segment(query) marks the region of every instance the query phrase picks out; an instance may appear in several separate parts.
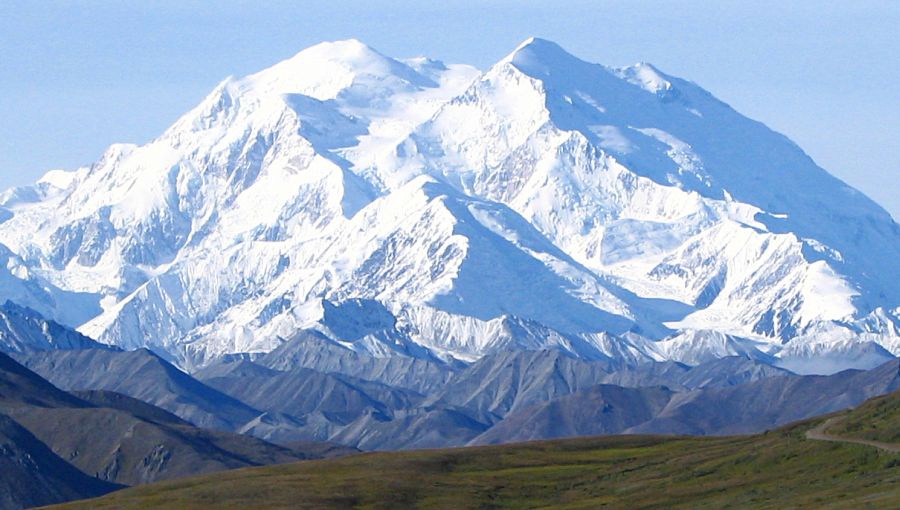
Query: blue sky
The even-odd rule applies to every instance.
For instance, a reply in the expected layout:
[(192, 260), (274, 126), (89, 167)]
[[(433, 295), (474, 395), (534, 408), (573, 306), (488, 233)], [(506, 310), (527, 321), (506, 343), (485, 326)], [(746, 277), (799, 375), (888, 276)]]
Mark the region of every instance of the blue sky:
[(246, 74), (268, 66), (318, 41), (356, 37), (392, 57), (423, 55), (486, 68), (532, 34), (553, 40), (583, 59), (616, 66), (647, 60), (666, 72), (695, 81), (738, 110), (790, 136), (823, 167), (868, 194), (900, 219), (900, 36), (900, 2), (896, 1), (661, 1), (404, 1), (296, 2), (105, 1), (0, 1), (0, 188), (31, 182), (49, 168), (71, 168), (94, 161), (110, 142), (147, 142), (200, 100), (225, 76)]

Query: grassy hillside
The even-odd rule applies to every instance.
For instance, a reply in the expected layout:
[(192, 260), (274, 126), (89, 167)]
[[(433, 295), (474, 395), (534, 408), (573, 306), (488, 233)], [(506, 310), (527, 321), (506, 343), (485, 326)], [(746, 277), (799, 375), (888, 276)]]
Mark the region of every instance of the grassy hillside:
[[(127, 489), (98, 499), (70, 504), (64, 508), (411, 508), (745, 508), (897, 508), (900, 498), (900, 456), (866, 446), (805, 439), (805, 432), (823, 420), (804, 422), (760, 435), (737, 437), (693, 438), (617, 436), (528, 443), (491, 447), (367, 454), (331, 460), (239, 470)], [(898, 423), (900, 395), (894, 394), (885, 408), (876, 401), (847, 414), (847, 424), (877, 416), (880, 423)]]
[(850, 413), (828, 429), (829, 433), (836, 436), (842, 436), (891, 443), (900, 443), (900, 391), (891, 394), (871, 399)]

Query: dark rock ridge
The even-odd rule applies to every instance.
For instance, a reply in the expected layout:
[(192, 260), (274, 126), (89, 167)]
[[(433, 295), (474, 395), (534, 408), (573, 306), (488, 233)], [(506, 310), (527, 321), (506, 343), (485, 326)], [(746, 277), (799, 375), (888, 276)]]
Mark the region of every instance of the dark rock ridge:
[[(330, 445), (297, 444), (293, 447), (278, 446), (250, 436), (198, 428), (171, 413), (142, 401), (113, 392), (94, 390), (71, 394), (61, 390), (4, 354), (0, 354), (0, 415), (10, 423), (3, 422), (4, 431), (11, 435), (9, 454), (22, 459), (27, 454), (47, 465), (41, 476), (31, 480), (35, 504), (90, 496), (116, 488), (114, 484), (131, 485), (171, 479), (207, 472), (325, 457), (348, 452)], [(59, 492), (43, 490), (45, 480), (80, 480), (72, 472), (78, 472), (97, 483), (84, 483), (83, 492), (71, 491), (61, 482)], [(60, 460), (54, 461), (40, 450), (41, 444)], [(16, 427), (24, 428), (28, 435), (18, 433)], [(15, 476), (26, 477), (29, 468)], [(128, 353), (116, 352), (120, 357)]]
[(67, 390), (107, 390), (127, 395), (162, 408), (197, 426), (228, 431), (232, 431), (263, 413), (248, 405), (205, 385), (147, 349), (122, 352), (99, 349), (86, 349), (74, 351), (46, 351), (15, 355), (19, 361), (57, 386)]

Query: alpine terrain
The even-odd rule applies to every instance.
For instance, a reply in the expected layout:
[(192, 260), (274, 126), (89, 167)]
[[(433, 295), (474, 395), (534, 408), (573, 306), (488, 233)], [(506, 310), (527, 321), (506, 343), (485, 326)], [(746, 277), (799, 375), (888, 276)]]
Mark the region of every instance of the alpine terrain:
[[(900, 227), (882, 207), (820, 168), (792, 141), (733, 110), (694, 83), (668, 75), (645, 63), (618, 69), (581, 61), (550, 41), (531, 38), (486, 71), (423, 58), (393, 59), (355, 40), (319, 44), (254, 75), (224, 80), (198, 105), (147, 145), (112, 145), (95, 164), (71, 171), (53, 170), (32, 186), (11, 189), (0, 195), (0, 297), (10, 301), (2, 314), (78, 329), (54, 346), (51, 333), (22, 336), (5, 351), (70, 349), (96, 341), (117, 348), (96, 353), (100, 357), (145, 347), (189, 372), (225, 358), (256, 359), (304, 336), (303, 350), (290, 353), (296, 362), (347, 351), (367, 367), (360, 378), (429, 393), (463, 367), (489, 355), (523, 351), (561, 350), (570, 359), (628, 368), (652, 361), (697, 365), (735, 355), (798, 373), (829, 374), (846, 368), (871, 369), (900, 354)], [(210, 385), (263, 406), (266, 396), (213, 372)], [(622, 427), (647, 419), (671, 397), (662, 391), (647, 395), (644, 414), (622, 417)], [(420, 398), (378, 387), (382, 397), (405, 405)], [(255, 376), (284, 368), (265, 362)], [(11, 336), (8, 323), (0, 323), (0, 338)], [(576, 398), (601, 398), (595, 389)], [(226, 426), (209, 416), (203, 424)], [(552, 409), (527, 409), (537, 416)]]

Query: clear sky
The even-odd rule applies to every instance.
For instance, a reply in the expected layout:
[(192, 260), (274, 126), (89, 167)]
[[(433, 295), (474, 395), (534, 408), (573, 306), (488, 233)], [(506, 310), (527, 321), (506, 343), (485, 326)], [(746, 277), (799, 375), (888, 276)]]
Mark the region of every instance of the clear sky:
[(0, 188), (29, 183), (49, 168), (72, 168), (92, 162), (111, 142), (145, 142), (156, 136), (227, 76), (247, 74), (266, 67), (320, 41), (355, 37), (393, 57), (424, 55), (486, 68), (530, 35), (551, 39), (585, 60), (619, 66), (647, 60), (667, 73), (693, 80), (746, 115), (762, 121), (796, 141), (823, 167), (868, 194), (900, 219), (900, 1), (729, 1), (725, 0), (521, 1), (269, 1), (35, 1), (1, 0), (0, 5)]

